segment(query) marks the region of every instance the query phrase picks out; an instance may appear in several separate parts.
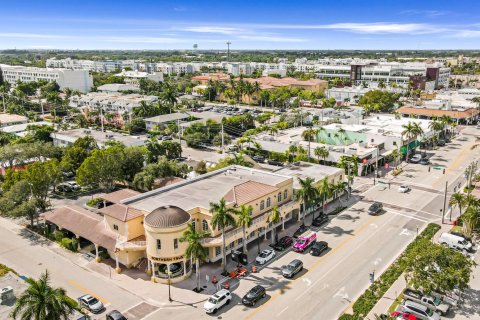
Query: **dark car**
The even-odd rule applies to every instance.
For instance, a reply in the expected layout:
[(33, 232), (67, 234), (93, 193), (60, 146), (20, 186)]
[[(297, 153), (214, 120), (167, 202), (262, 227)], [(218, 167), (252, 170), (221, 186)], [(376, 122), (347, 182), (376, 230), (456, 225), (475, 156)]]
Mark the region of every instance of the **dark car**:
[(265, 160), (266, 159), (262, 156), (253, 156), (252, 159), (256, 162), (262, 162), (262, 164)]
[(307, 226), (303, 225), (302, 225), (294, 232), (293, 236), (294, 238), (298, 238), (299, 236), (308, 230), (310, 229)]
[(263, 286), (259, 285), (256, 285), (256, 286), (249, 290), (246, 294), (242, 299), (242, 303), (247, 306), (254, 306), (258, 301), (266, 296), (266, 290)]
[(276, 160), (268, 160), (267, 163), (271, 165), (279, 166), (283, 166), (284, 164), (283, 162)]
[(368, 212), (368, 214), (371, 215), (377, 215), (383, 210), (383, 206), (382, 203), (376, 202), (375, 202), (369, 207)]
[(275, 243), (270, 245), (274, 250), (278, 251), (282, 251), (289, 247), (293, 244), (293, 238), (289, 236), (284, 236)]
[(324, 241), (320, 241), (315, 243), (314, 243), (310, 250), (310, 254), (313, 256), (317, 256), (321, 255), (324, 251), (328, 250), (328, 243)]
[(313, 220), (312, 225), (317, 227), (322, 225), (328, 222), (329, 220), (327, 215), (322, 214)]
[(283, 276), (286, 278), (293, 278), (295, 275), (296, 274), (302, 270), (303, 270), (303, 262), (297, 259), (296, 259), (292, 261), (286, 266), (283, 266), (281, 271)]
[(117, 310), (113, 310), (106, 315), (106, 320), (126, 320), (128, 319)]
[(418, 162), (422, 165), (428, 165), (430, 162), (428, 158), (423, 158)]

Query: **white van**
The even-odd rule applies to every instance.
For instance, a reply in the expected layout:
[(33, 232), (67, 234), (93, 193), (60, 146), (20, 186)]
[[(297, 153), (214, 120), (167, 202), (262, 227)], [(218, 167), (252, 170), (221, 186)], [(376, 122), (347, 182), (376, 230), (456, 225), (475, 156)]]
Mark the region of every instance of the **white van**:
[(472, 250), (472, 244), (461, 237), (448, 233), (442, 233), (442, 234), (439, 239), (439, 244), (444, 244), (453, 249), (456, 249), (465, 250), (469, 252)]

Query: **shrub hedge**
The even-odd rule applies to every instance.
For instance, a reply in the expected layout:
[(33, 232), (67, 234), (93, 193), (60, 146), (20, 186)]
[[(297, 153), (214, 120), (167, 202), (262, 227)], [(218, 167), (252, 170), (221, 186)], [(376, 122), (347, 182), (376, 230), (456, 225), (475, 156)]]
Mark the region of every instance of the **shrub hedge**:
[(343, 314), (338, 320), (354, 320), (361, 319), (361, 316), (366, 316), (385, 293), (402, 274), (409, 263), (407, 258), (407, 253), (409, 252), (419, 239), (431, 239), (440, 228), (439, 225), (431, 223), (427, 226), (423, 232), (416, 237), (416, 239), (409, 244), (406, 249), (386, 271), (359, 297), (353, 305), (353, 315), (349, 314)]

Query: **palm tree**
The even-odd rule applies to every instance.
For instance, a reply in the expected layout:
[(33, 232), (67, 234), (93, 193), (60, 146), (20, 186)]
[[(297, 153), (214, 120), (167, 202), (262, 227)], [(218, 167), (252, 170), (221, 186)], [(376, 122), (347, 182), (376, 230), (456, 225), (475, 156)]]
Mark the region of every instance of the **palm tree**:
[(317, 156), (319, 162), (320, 162), (320, 158), (324, 159), (323, 160), (323, 164), (325, 164), (325, 159), (329, 156), (329, 152), (327, 148), (323, 146), (321, 147), (317, 147), (314, 149), (314, 153), (316, 157)]
[(314, 139), (316, 135), (316, 131), (313, 129), (308, 129), (304, 131), (303, 131), (301, 135), (304, 140), (308, 141), (308, 158), (310, 162), (311, 157), (310, 148), (310, 144), (312, 140), (313, 139)]
[(305, 217), (307, 209), (310, 207), (312, 201), (318, 197), (319, 192), (317, 188), (315, 188), (313, 184), (315, 180), (310, 177), (304, 178), (306, 179), (298, 178), (298, 179), (300, 186), (300, 188), (295, 195), (296, 199), (302, 201), (304, 206), (303, 210), (303, 214), (302, 219), (304, 225), (305, 222)]
[(459, 207), (460, 215), (461, 217), (462, 213), (462, 208), (466, 203), (466, 198), (464, 194), (460, 193), (457, 192), (457, 193), (452, 194), (450, 199), (449, 202), (449, 206), (454, 207), (458, 206)]
[(222, 255), (223, 273), (226, 273), (226, 255), (225, 232), (225, 227), (230, 226), (228, 225), (235, 226), (236, 223), (233, 215), (235, 210), (231, 208), (227, 208), (226, 202), (223, 197), (218, 203), (210, 203), (210, 212), (213, 214), (211, 224), (212, 222), (213, 229), (219, 227), (222, 235)]
[(23, 320), (54, 320), (58, 319), (63, 320), (67, 320), (74, 310), (74, 301), (69, 298), (63, 288), (55, 288), (50, 285), (50, 279), (48, 271), (45, 271), (38, 280), (30, 279), (26, 280), (28, 287), (20, 296), (17, 300), (13, 312), (12, 310), (11, 316), (14, 320), (18, 317)]
[(408, 163), (409, 148), (410, 142), (415, 136), (415, 128), (412, 122), (409, 121), (408, 124), (401, 126), (405, 129), (402, 132), (402, 136), (405, 136), (407, 140), (406, 161)]
[(196, 288), (197, 292), (200, 292), (200, 260), (205, 261), (207, 256), (206, 252), (202, 244), (203, 239), (209, 236), (209, 233), (205, 231), (201, 231), (197, 232), (192, 224), (189, 224), (187, 230), (185, 231), (180, 239), (180, 242), (187, 242), (187, 247), (185, 252), (185, 256), (191, 258), (194, 263), (195, 261), (196, 279)]
[(267, 219), (267, 223), (271, 223), (272, 225), (272, 235), (271, 233), (272, 238), (271, 240), (273, 245), (275, 242), (275, 224), (281, 221), (281, 216), (279, 211), (277, 207), (275, 207), (277, 206), (273, 207)]
[(318, 188), (318, 193), (321, 197), (322, 195), (322, 212), (323, 212), (325, 205), (326, 200), (332, 197), (333, 190), (332, 189), (332, 185), (329, 183), (328, 178), (329, 177), (326, 177), (320, 181), (320, 184)]
[(243, 253), (247, 254), (248, 253), (247, 246), (246, 232), (246, 228), (250, 227), (253, 219), (251, 215), (253, 209), (252, 206), (249, 206), (241, 205), (239, 210), (236, 210), (235, 213), (238, 216), (237, 225), (242, 227), (243, 235)]

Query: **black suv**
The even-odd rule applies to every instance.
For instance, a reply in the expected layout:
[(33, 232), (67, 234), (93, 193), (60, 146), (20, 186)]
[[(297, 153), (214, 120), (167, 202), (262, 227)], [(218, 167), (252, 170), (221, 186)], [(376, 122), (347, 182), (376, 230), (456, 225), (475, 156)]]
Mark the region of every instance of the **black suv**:
[(293, 238), (289, 236), (284, 236), (275, 243), (270, 245), (274, 250), (278, 251), (282, 251), (289, 247), (293, 244)]
[(242, 303), (247, 306), (254, 306), (258, 301), (266, 296), (266, 291), (264, 287), (260, 285), (257, 285), (250, 290), (246, 293), (246, 294), (242, 299)]
[(293, 237), (296, 238), (297, 238), (309, 229), (307, 226), (303, 225), (302, 225), (294, 232)]
[(371, 215), (376, 215), (380, 214), (383, 209), (383, 207), (382, 203), (378, 202), (374, 202), (369, 208), (368, 210), (368, 214)]
[(320, 241), (314, 243), (310, 250), (310, 254), (313, 256), (317, 256), (321, 255), (324, 251), (328, 250), (328, 243), (324, 241)]
[(329, 220), (327, 215), (322, 214), (313, 220), (312, 225), (317, 227), (322, 225), (328, 222)]

